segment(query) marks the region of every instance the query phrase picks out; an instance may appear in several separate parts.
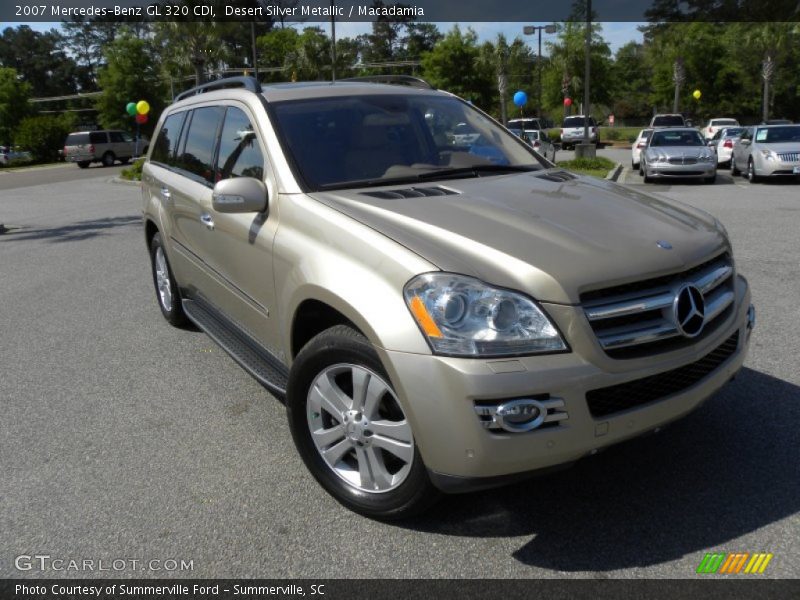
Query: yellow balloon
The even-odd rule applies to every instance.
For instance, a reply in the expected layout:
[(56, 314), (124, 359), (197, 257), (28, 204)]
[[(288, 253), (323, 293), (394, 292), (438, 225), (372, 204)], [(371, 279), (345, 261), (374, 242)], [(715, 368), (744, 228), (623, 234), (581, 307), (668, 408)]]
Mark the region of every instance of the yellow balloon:
[(148, 102), (144, 100), (140, 100), (136, 105), (136, 109), (137, 113), (143, 115), (148, 113), (150, 109), (150, 106)]
[(692, 95), (697, 100), (699, 100), (701, 98), (701, 94), (702, 95), (700, 90), (695, 90)]

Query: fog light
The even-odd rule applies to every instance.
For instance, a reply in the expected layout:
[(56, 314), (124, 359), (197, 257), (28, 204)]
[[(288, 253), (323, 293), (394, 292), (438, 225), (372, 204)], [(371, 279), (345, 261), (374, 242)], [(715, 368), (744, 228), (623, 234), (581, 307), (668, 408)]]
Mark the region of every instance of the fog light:
[(555, 423), (568, 418), (568, 414), (564, 411), (564, 401), (559, 398), (548, 398), (536, 399), (528, 398), (526, 399), (500, 400), (496, 405), (482, 404), (475, 406), (475, 410), (485, 428), (492, 430), (502, 429), (512, 433), (521, 433), (531, 431), (546, 423)]

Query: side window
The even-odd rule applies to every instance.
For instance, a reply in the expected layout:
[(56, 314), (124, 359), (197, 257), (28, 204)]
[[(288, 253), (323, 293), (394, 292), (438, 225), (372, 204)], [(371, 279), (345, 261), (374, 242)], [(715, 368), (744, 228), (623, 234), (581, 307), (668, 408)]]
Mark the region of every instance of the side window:
[(184, 136), (186, 140), (182, 152), (177, 161), (176, 166), (189, 172), (210, 183), (214, 183), (214, 169), (213, 160), (219, 126), (224, 113), (224, 107), (200, 107), (193, 111), (188, 127), (188, 133)]
[(150, 160), (167, 165), (175, 165), (175, 156), (182, 126), (187, 113), (185, 111), (170, 115), (165, 120), (154, 143)]
[(248, 116), (240, 108), (228, 107), (220, 138), (220, 142), (216, 172), (216, 181), (234, 177), (251, 177), (263, 180), (264, 174), (264, 158), (257, 140), (255, 130)]
[(109, 132), (110, 138), (111, 143), (120, 143), (124, 142), (124, 139), (122, 133), (118, 131), (111, 131), (113, 132)]
[(90, 133), (90, 144), (101, 144), (108, 143), (107, 132), (95, 131)]

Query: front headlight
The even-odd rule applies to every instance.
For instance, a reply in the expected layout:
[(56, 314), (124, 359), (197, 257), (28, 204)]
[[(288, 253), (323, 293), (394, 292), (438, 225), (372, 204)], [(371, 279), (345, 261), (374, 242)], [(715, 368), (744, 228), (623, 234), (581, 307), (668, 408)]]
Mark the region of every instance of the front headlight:
[(767, 149), (761, 149), (760, 151), (764, 159), (772, 161), (772, 160), (776, 160), (776, 156), (771, 150)]
[(714, 155), (701, 155), (699, 159), (702, 162), (715, 162), (716, 158)]
[(567, 347), (557, 329), (534, 301), (520, 293), (492, 287), (474, 278), (450, 273), (429, 273), (415, 277), (405, 287), (404, 294), (408, 307), (436, 354), (470, 357), (502, 356), (566, 351)]

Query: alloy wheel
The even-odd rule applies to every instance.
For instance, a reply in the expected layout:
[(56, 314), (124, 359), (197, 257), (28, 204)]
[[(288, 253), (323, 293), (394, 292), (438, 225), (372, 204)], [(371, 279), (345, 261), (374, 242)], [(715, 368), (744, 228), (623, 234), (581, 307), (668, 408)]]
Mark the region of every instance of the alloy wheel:
[(411, 469), (414, 456), (414, 442), (411, 428), (394, 393), (388, 383), (377, 374), (362, 366), (351, 364), (338, 364), (328, 367), (318, 374), (309, 389), (307, 400), (307, 421), (313, 443), (325, 463), (337, 476), (356, 489), (369, 493), (381, 493), (394, 490), (404, 482)]

